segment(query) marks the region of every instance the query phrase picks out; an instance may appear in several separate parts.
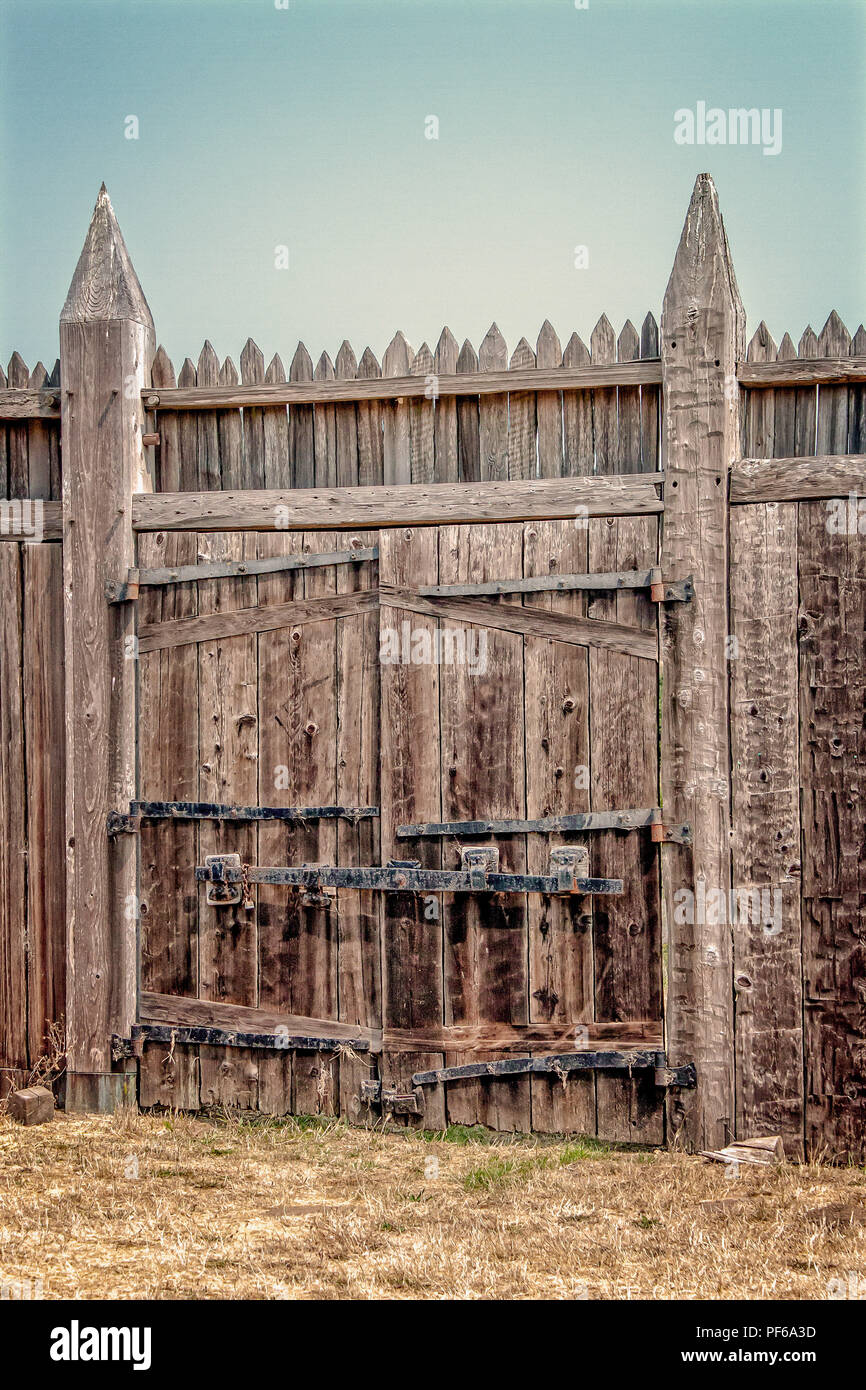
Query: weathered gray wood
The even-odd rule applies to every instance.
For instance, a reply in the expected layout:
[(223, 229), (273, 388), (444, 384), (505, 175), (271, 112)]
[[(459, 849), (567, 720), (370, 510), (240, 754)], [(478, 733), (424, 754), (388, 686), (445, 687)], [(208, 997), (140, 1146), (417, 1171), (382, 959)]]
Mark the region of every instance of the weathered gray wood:
[[(536, 397), (533, 393), (513, 391), (508, 397), (507, 440), (508, 476), (513, 479), (534, 478), (537, 474), (537, 424)], [(535, 369), (535, 353), (523, 337), (512, 354), (510, 365), (511, 372)], [(555, 474), (546, 476), (558, 476), (558, 468)], [(486, 410), (486, 402), (481, 408)]]
[[(377, 393), (371, 398), (388, 400), (389, 404), (382, 406), (383, 438), (383, 480), (385, 484), (409, 484), (411, 479), (409, 432), (409, 410), (405, 398), (415, 394), (423, 394), (426, 387), (424, 382), (408, 375), (414, 354), (403, 333), (398, 331), (386, 350), (383, 359), (381, 380), (364, 383), (364, 391)], [(388, 389), (384, 397), (378, 394), (387, 385)]]
[(663, 875), (669, 933), (668, 1038), (672, 1064), (694, 1060), (700, 1081), (697, 1092), (683, 1093), (668, 1103), (671, 1134), (694, 1146), (724, 1144), (734, 1120), (732, 973), (730, 932), (726, 925), (677, 921), (675, 893), (696, 891), (700, 883), (726, 892), (730, 886), (730, 764), (726, 638), (728, 518), (726, 484), (728, 468), (741, 451), (735, 363), (744, 356), (744, 315), (712, 178), (698, 175), (664, 302), (661, 337), (664, 384), (666, 507), (661, 556), (665, 573), (694, 573), (696, 600), (677, 608), (662, 635), (661, 787), (666, 816), (692, 824), (694, 846), (662, 846)]
[[(198, 410), (284, 404), (314, 404), (369, 400), (396, 400), (424, 397), (427, 385), (410, 374), (409, 365), (414, 356), (399, 331), (386, 353), (382, 379), (344, 381), (321, 379), (313, 383), (293, 382), (277, 386), (242, 386), (232, 389), (169, 389), (145, 391), (148, 408)], [(563, 390), (614, 389), (619, 385), (633, 386), (660, 384), (661, 368), (657, 361), (642, 360), (637, 362), (527, 370), (513, 378), (505, 366), (474, 372), (441, 375), (438, 384), (439, 396), (465, 396), (499, 394), (510, 389), (559, 392)], [(850, 367), (839, 380), (859, 379)], [(496, 360), (501, 361), (502, 355), (497, 341)], [(389, 353), (395, 369), (389, 372)]]
[(60, 420), (59, 391), (48, 388), (36, 389), (19, 387), (19, 388), (0, 388), (0, 420), (42, 419)]
[[(562, 397), (559, 392), (546, 392), (538, 394), (536, 402), (538, 441), (538, 477), (557, 477), (563, 473), (563, 416)], [(542, 372), (552, 369), (562, 370), (562, 352), (560, 342), (549, 320), (545, 320), (539, 333), (536, 352), (537, 372)]]
[(494, 375), (508, 382), (497, 394), (483, 394), (479, 404), (480, 423), (479, 428), (481, 479), (487, 481), (500, 481), (509, 478), (508, 457), (508, 400), (504, 392), (518, 382), (509, 380), (511, 374), (507, 372), (507, 350), (504, 338), (494, 321), (479, 348), (479, 364), (482, 376), (486, 374)]
[[(111, 1076), (111, 1033), (126, 1034), (134, 1017), (137, 962), (136, 919), (136, 851), (130, 837), (122, 837), (110, 848), (104, 829), (109, 807), (125, 804), (135, 796), (135, 654), (132, 610), (105, 604), (105, 584), (136, 563), (130, 499), (149, 487), (141, 438), (144, 415), (138, 389), (148, 384), (155, 347), (153, 321), (103, 185), (61, 317), (63, 484), (67, 774), (67, 1110), (90, 1104), (95, 1094), (119, 1102), (123, 1092), (123, 1076)], [(86, 1076), (103, 1078), (98, 1082), (78, 1080)]]
[[(456, 397), (438, 395), (435, 403), (434, 426), (434, 452), (435, 466), (434, 477), (436, 482), (456, 482), (459, 476), (458, 467), (458, 408)], [(460, 347), (447, 325), (442, 330), (434, 355), (434, 372), (438, 381), (444, 377), (456, 375)]]
[(587, 619), (528, 605), (521, 606), (501, 603), (493, 599), (423, 598), (409, 590), (397, 590), (383, 583), (379, 591), (382, 604), (432, 616), (452, 619), (498, 630), (553, 639), (582, 646), (606, 648), (655, 662), (658, 658), (656, 634), (620, 624)]
[(732, 503), (777, 502), (845, 497), (850, 493), (862, 494), (866, 489), (866, 454), (824, 454), (811, 457), (755, 458), (738, 458), (731, 470), (730, 499)]
[(381, 1031), (354, 1024), (296, 1014), (271, 1008), (256, 1008), (217, 1001), (187, 998), (148, 991), (142, 991), (140, 1013), (141, 1021), (195, 1027), (213, 1026), (228, 1031), (245, 1032), (306, 1034), (312, 1036), (327, 1031), (327, 1035), (340, 1038), (350, 1043), (355, 1038), (362, 1038), (375, 1048), (381, 1044)]
[[(481, 478), (479, 428), (479, 395), (471, 395), (457, 399), (458, 447), (458, 482), (473, 482)], [(468, 338), (462, 346), (457, 361), (457, 373), (466, 377), (478, 372), (478, 356)]]
[(341, 596), (328, 594), (310, 599), (294, 600), (286, 604), (263, 604), (246, 608), (220, 609), (162, 623), (142, 624), (139, 630), (139, 651), (143, 653), (187, 644), (318, 623), (378, 608), (379, 598), (377, 590), (364, 590)]
[[(780, 1131), (793, 1158), (803, 1151), (803, 1058), (799, 852), (800, 848), (797, 627), (797, 505), (789, 503), (737, 507), (730, 516), (730, 627), (735, 646), (730, 664), (732, 787), (732, 867), (734, 888), (766, 895), (758, 913), (749, 910), (733, 930), (737, 1084), (736, 1133), (743, 1135)], [(749, 391), (744, 410), (745, 445), (751, 452), (772, 454), (779, 444), (794, 446), (796, 391)], [(775, 345), (763, 324), (748, 347), (750, 360), (776, 360)], [(796, 351), (789, 339), (783, 350)]]
[(800, 386), (866, 381), (866, 356), (841, 356), (815, 357), (799, 355), (796, 359), (762, 363), (738, 362), (736, 375), (741, 387), (759, 387)]
[[(434, 822), (422, 825), (400, 826), (397, 831), (398, 837), (415, 837), (425, 835), (437, 835), (448, 836), (467, 835), (575, 832), (614, 830), (628, 831), (650, 826), (661, 819), (660, 807), (614, 811), (573, 813), (563, 812), (553, 815), (544, 815), (532, 820), (484, 820), (461, 822)], [(571, 704), (566, 712), (571, 712)]]
[(25, 637), (22, 620), (22, 568), (19, 550), (4, 546), (0, 551), (0, 593), (3, 602), (0, 617), (0, 817), (4, 832), (0, 836), (0, 1067), (28, 1068), (26, 927), (27, 919), (27, 863), (21, 842), (24, 832), (14, 833), (26, 804), (25, 730), (22, 679)]
[(654, 514), (665, 509), (654, 487), (660, 475), (641, 475), (457, 484), (440, 484), (275, 492), (263, 491), (137, 495), (132, 506), (135, 530), (186, 530), (209, 531), (255, 530), (370, 529), (406, 525), (434, 525), (540, 518), (575, 518), (579, 506), (590, 516)]
[[(293, 486), (297, 488), (313, 487), (315, 480), (315, 446), (314, 411), (312, 406), (293, 402), (289, 415), (289, 455), (293, 472)], [(292, 383), (313, 382), (313, 367), (310, 355), (304, 344), (299, 342), (292, 360), (289, 375)]]

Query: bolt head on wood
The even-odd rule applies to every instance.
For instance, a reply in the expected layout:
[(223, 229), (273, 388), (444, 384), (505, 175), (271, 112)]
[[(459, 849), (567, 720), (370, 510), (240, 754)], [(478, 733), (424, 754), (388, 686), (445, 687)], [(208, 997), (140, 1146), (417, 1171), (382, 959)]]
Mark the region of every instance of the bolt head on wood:
[(28, 1126), (41, 1124), (50, 1121), (54, 1114), (54, 1095), (48, 1088), (41, 1086), (34, 1086), (11, 1093), (8, 1098), (7, 1107), (9, 1115), (19, 1123)]

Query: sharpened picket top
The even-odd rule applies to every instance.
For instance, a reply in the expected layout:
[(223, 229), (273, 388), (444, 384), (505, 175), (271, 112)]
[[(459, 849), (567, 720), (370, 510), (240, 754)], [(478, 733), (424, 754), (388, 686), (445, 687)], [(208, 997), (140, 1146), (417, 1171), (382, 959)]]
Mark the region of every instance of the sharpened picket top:
[(136, 940), (136, 842), (129, 836), (110, 844), (103, 828), (108, 810), (135, 798), (135, 661), (126, 659), (135, 627), (132, 606), (108, 608), (105, 583), (136, 563), (131, 496), (150, 489), (142, 440), (144, 416), (139, 392), (149, 380), (155, 345), (152, 318), (103, 184), (60, 320), (62, 418), (67, 770), (67, 1109), (111, 1109), (124, 1100), (124, 1073), (112, 1073), (111, 1033), (127, 1034), (135, 1016)]
[(672, 1065), (694, 1060), (700, 1080), (697, 1092), (669, 1101), (671, 1131), (693, 1147), (726, 1142), (734, 1117), (732, 966), (730, 927), (710, 924), (682, 924), (675, 909), (678, 889), (695, 893), (699, 884), (728, 891), (730, 884), (730, 752), (726, 637), (729, 631), (727, 584), (728, 514), (726, 493), (729, 468), (740, 453), (739, 408), (736, 367), (744, 352), (745, 319), (713, 181), (707, 173), (697, 178), (664, 301), (661, 326), (665, 427), (666, 508), (661, 556), (662, 572), (694, 575), (695, 599), (678, 610), (676, 623), (664, 628), (661, 648), (662, 678), (661, 785), (666, 818), (692, 824), (692, 845), (662, 845), (663, 878), (670, 935), (668, 1053)]

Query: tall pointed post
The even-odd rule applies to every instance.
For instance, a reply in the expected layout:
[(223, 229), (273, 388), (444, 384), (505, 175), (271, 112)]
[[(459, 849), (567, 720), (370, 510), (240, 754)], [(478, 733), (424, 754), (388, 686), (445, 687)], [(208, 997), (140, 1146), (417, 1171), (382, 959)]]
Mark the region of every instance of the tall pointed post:
[(108, 605), (105, 582), (123, 580), (136, 559), (130, 506), (134, 492), (150, 490), (143, 445), (141, 389), (148, 384), (155, 344), (153, 321), (103, 184), (60, 320), (67, 771), (67, 1109), (108, 1111), (125, 1100), (127, 1076), (112, 1064), (111, 1034), (128, 1036), (136, 1005), (137, 936), (136, 837), (123, 834), (110, 843), (105, 822), (109, 810), (127, 811), (135, 790), (136, 655), (132, 604)]
[(664, 416), (665, 505), (661, 559), (665, 576), (694, 576), (695, 599), (666, 620), (662, 636), (661, 782), (665, 821), (692, 823), (692, 846), (664, 844), (662, 864), (669, 951), (667, 1042), (670, 1065), (694, 1060), (698, 1076), (697, 1090), (672, 1093), (668, 1114), (670, 1138), (689, 1147), (719, 1146), (732, 1137), (735, 1117), (732, 952), (728, 907), (731, 882), (729, 689), (728, 685), (729, 629), (727, 579), (729, 466), (740, 453), (739, 393), (735, 365), (744, 355), (745, 319), (713, 181), (707, 173), (697, 178), (664, 300), (661, 327)]

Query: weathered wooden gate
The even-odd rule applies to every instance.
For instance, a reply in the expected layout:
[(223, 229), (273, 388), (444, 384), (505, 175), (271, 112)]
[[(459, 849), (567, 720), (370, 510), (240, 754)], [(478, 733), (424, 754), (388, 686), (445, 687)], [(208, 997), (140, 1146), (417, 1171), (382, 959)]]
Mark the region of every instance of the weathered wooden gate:
[(138, 606), (140, 784), (133, 824), (140, 832), (141, 992), (138, 1028), (142, 1104), (237, 1104), (274, 1111), (409, 1112), (427, 1126), (481, 1122), (500, 1129), (586, 1130), (617, 1138), (662, 1139), (663, 1045), (658, 843), (668, 833), (658, 811), (657, 619), (661, 598), (677, 607), (689, 586), (655, 589), (660, 501), (648, 481), (639, 516), (382, 528), (379, 532), (296, 532), (286, 536), (142, 536)]

